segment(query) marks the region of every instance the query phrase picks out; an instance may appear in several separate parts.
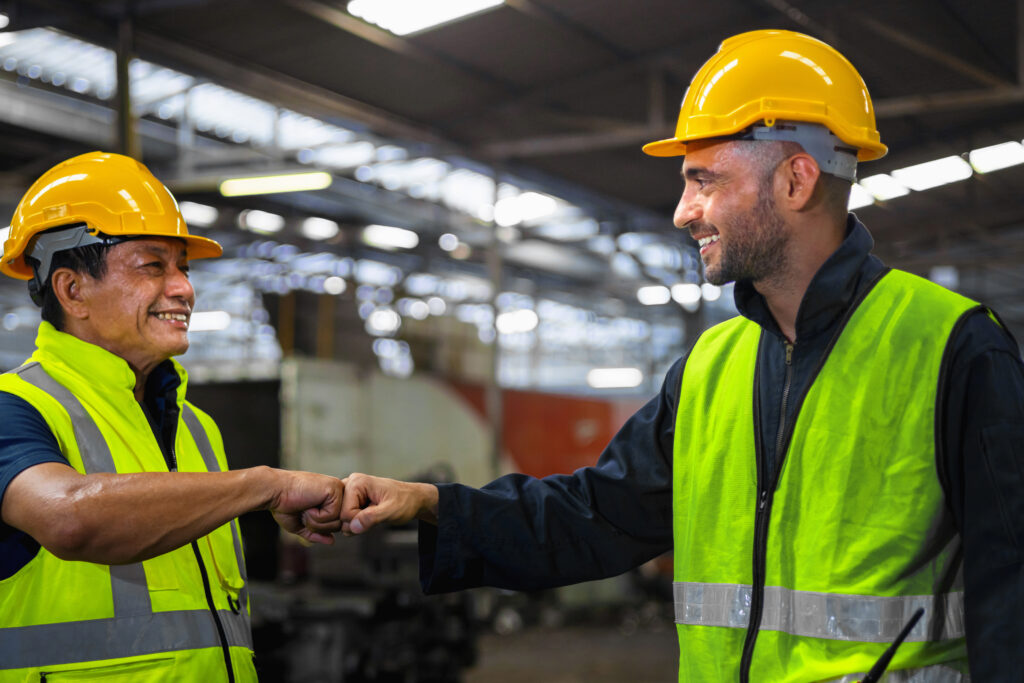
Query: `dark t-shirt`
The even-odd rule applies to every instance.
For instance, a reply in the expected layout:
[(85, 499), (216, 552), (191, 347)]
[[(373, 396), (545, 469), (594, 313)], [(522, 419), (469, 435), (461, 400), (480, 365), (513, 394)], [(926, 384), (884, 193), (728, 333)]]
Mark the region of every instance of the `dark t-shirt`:
[[(47, 462), (68, 463), (59, 449), (56, 438), (37, 409), (20, 397), (0, 391), (0, 414), (3, 418), (0, 428), (0, 502), (12, 480), (27, 468)], [(39, 544), (26, 534), (5, 524), (0, 520), (0, 580), (8, 578), (35, 556), (39, 549)]]

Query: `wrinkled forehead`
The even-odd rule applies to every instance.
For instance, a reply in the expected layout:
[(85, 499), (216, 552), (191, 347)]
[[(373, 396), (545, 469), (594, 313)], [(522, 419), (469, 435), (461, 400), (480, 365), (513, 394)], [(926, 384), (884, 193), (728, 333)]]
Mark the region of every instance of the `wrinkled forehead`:
[(170, 237), (140, 237), (123, 242), (115, 246), (109, 255), (113, 258), (128, 258), (140, 256), (156, 257), (164, 260), (177, 262), (188, 258), (187, 245), (184, 239)]

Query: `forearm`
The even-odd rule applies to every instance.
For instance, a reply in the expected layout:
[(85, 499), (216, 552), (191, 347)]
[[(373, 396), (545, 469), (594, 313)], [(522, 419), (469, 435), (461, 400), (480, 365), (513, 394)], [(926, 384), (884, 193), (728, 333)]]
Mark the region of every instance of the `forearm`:
[(48, 463), (25, 471), (13, 482), (29, 488), (35, 495), (31, 505), (17, 505), (17, 497), (8, 505), (10, 494), (4, 499), (4, 518), (8, 523), (29, 533), (44, 547), (63, 559), (112, 564), (140, 561), (172, 550), (208, 533), (246, 511), (272, 508), (284, 489), (287, 472), (264, 467), (234, 471), (207, 473), (153, 473), (81, 475), (64, 466)]
[(274, 471), (266, 467), (245, 470), (208, 473), (177, 473), (99, 474), (82, 477), (82, 482), (68, 491), (66, 497), (69, 516), (77, 527), (63, 538), (70, 544), (65, 558), (111, 564), (139, 561), (168, 552), (210, 532), (245, 512), (268, 508), (276, 492)]

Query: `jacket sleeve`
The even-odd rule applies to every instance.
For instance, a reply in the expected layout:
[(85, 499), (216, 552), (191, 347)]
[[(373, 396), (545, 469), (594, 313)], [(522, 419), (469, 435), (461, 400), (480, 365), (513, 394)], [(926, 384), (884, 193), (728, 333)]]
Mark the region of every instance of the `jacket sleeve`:
[(1017, 680), (1024, 669), (1024, 549), (1024, 369), (1017, 346), (1012, 337), (982, 313), (971, 314), (951, 343), (953, 352), (947, 392), (944, 397), (946, 422), (942, 427), (945, 473), (948, 501), (963, 540), (967, 645), (972, 679), (980, 681)]
[(453, 484), (439, 484), (439, 525), (419, 524), (420, 577), (424, 592), (435, 593), (487, 586), (518, 590), (534, 590), (618, 575), (668, 550), (672, 545), (672, 453), (675, 419), (683, 363), (681, 359), (670, 368), (660, 393), (633, 415), (607, 445), (596, 465), (579, 469), (571, 475), (554, 475), (539, 479), (519, 474), (506, 475), (479, 489)]

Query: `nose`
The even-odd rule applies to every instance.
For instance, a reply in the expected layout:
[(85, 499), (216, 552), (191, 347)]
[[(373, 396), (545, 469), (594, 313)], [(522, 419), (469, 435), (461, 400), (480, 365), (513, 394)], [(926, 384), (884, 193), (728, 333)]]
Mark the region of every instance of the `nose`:
[(173, 265), (168, 273), (168, 275), (165, 292), (168, 297), (182, 299), (188, 302), (191, 307), (195, 294), (194, 289), (185, 271)]
[(673, 220), (675, 227), (682, 229), (692, 222), (702, 217), (702, 207), (697, 200), (697, 194), (688, 184), (684, 189), (674, 213)]

